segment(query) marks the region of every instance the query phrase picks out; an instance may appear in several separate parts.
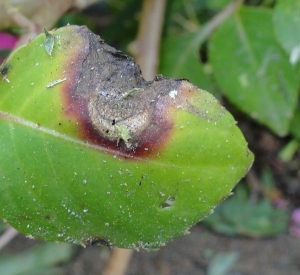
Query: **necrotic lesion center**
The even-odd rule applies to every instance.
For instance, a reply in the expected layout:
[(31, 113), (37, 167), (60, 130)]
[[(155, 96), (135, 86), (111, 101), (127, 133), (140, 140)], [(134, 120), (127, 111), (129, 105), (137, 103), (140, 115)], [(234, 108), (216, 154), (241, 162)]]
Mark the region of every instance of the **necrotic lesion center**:
[(124, 139), (124, 133), (129, 137), (136, 137), (146, 128), (150, 121), (150, 108), (143, 99), (141, 95), (129, 95), (128, 97), (124, 97), (122, 91), (115, 89), (111, 91), (102, 91), (90, 97), (88, 104), (88, 109), (91, 120), (95, 128), (106, 137), (113, 139)]

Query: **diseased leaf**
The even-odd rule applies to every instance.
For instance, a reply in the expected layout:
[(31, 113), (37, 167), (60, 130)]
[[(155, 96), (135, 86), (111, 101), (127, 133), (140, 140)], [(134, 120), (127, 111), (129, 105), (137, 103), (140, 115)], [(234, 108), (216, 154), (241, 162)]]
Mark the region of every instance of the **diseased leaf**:
[(247, 144), (234, 119), (218, 102), (213, 96), (185, 81), (166, 78), (159, 76), (149, 83), (143, 79), (139, 68), (131, 58), (105, 44), (103, 40), (83, 27), (69, 26), (54, 31), (58, 46), (50, 57), (41, 45), (44, 38), (43, 34), (13, 53), (0, 70), (5, 81), (0, 82), (0, 172), (0, 216), (17, 229), (27, 235), (45, 240), (86, 244), (101, 244), (126, 248), (156, 248), (185, 233), (191, 226), (210, 213), (213, 207), (226, 197), (238, 181), (248, 170), (253, 160), (253, 154), (247, 149)]
[(297, 70), (290, 64), (288, 58), (285, 53), (277, 42), (273, 33), (272, 14), (270, 10), (255, 8), (243, 8), (238, 11), (218, 29), (212, 38), (209, 47), (209, 55), (216, 79), (225, 95), (239, 108), (255, 119), (267, 126), (277, 134), (284, 137), (288, 132), (290, 123), (297, 103), (299, 79)]

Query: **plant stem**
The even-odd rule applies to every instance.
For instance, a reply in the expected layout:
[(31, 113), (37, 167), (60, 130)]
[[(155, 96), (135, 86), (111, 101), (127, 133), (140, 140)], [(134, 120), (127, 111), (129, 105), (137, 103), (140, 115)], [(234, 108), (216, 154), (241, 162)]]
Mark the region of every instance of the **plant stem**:
[(10, 241), (16, 237), (19, 233), (18, 231), (11, 227), (9, 227), (0, 237), (0, 250), (4, 248)]
[(22, 45), (27, 43), (30, 39), (32, 39), (36, 36), (41, 32), (41, 28), (32, 21), (27, 18), (26, 16), (19, 12), (17, 8), (11, 5), (7, 2), (2, 2), (4, 3), (0, 3), (0, 6), (2, 6), (4, 11), (8, 14), (15, 24), (16, 24), (25, 30), (24, 34), (20, 37), (15, 47), (16, 48)]
[(199, 31), (196, 35), (192, 43), (193, 47), (197, 47), (203, 43), (212, 33), (216, 28), (234, 12), (238, 7), (242, 5), (243, 1), (244, 0), (234, 0), (226, 6), (223, 10), (214, 17), (206, 24), (202, 27), (201, 27)]
[(134, 44), (134, 52), (135, 58), (137, 62), (140, 66), (142, 70), (143, 76), (146, 80), (152, 80), (156, 74), (157, 70), (158, 62), (158, 55), (164, 16), (165, 8), (167, 0), (144, 0), (142, 12), (140, 25), (138, 33), (137, 39)]
[(176, 68), (173, 73), (176, 74), (177, 71), (181, 70), (182, 67), (186, 59), (190, 54), (192, 52), (198, 53), (200, 47), (203, 42), (208, 39), (208, 38), (218, 26), (222, 24), (222, 22), (230, 16), (238, 7), (242, 5), (243, 1), (244, 0), (234, 0), (230, 3), (221, 11), (209, 21), (204, 25), (200, 27), (198, 31), (195, 34), (195, 36), (193, 40), (186, 47), (182, 52), (178, 61)]
[[(140, 66), (143, 73), (143, 77), (147, 80), (152, 80), (156, 74), (157, 70), (160, 40), (163, 23), (164, 13), (167, 0), (144, 0), (140, 25), (137, 39), (134, 44), (134, 53), (136, 61)], [(115, 248), (112, 252), (110, 259), (103, 274), (101, 275), (121, 275), (125, 274), (129, 262), (133, 251), (132, 249), (125, 249)]]
[(250, 188), (250, 201), (252, 205), (256, 204), (259, 196), (262, 191), (261, 189), (261, 185), (259, 180), (256, 174), (253, 170), (254, 169), (250, 169), (250, 170), (245, 177)]
[[(27, 30), (20, 38), (16, 46), (17, 47), (27, 43), (31, 39), (32, 39), (42, 32), (43, 27), (51, 29), (61, 16), (71, 8), (76, 8), (81, 9), (98, 1), (99, 0), (67, 0), (63, 1), (59, 0), (44, 0), (44, 4), (36, 8), (32, 3), (27, 9), (34, 15), (29, 19), (23, 14), (19, 12), (18, 8), (13, 6), (9, 1), (7, 1), (0, 3), (0, 7), (6, 12), (14, 23), (23, 28)], [(17, 7), (26, 5), (25, 1), (20, 1)], [(4, 16), (5, 19), (5, 13)]]
[(69, 10), (71, 6), (73, 1), (71, 0), (58, 1), (56, 0), (47, 0), (44, 5), (39, 8), (36, 12), (31, 19), (37, 25), (41, 28), (45, 27), (45, 28), (49, 29), (53, 27), (53, 26), (62, 15)]
[(92, 4), (97, 2), (99, 0), (63, 0), (65, 1), (57, 0), (46, 0), (45, 4), (40, 7), (40, 9), (38, 9), (34, 15), (31, 20), (41, 27), (41, 28), (45, 27), (50, 29), (58, 21), (60, 17), (70, 9), (73, 8), (82, 9)]
[(103, 275), (121, 275), (125, 274), (128, 265), (132, 255), (133, 251), (132, 249), (128, 249), (114, 248), (112, 252), (111, 256), (106, 267), (106, 268), (102, 274)]

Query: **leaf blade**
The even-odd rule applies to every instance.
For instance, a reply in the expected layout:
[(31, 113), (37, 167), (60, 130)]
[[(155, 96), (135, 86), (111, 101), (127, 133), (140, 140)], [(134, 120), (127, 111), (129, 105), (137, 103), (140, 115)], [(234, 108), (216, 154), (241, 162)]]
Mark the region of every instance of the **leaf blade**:
[[(233, 118), (210, 94), (184, 81), (174, 94), (161, 95), (160, 100), (175, 103), (165, 113), (160, 111), (159, 115), (163, 117), (171, 117), (174, 126), (164, 129), (171, 132), (173, 137), (161, 142), (168, 144), (145, 156), (132, 156), (98, 143), (84, 135), (87, 117), (76, 116), (70, 110), (84, 114), (84, 105), (71, 105), (79, 98), (73, 95), (73, 101), (66, 97), (67, 92), (77, 87), (82, 73), (82, 65), (90, 48), (89, 43), (81, 33), (85, 29), (78, 27), (70, 26), (55, 31), (59, 47), (50, 58), (40, 45), (44, 36), (40, 36), (10, 57), (4, 66), (8, 66), (7, 76), (12, 82), (0, 82), (0, 137), (0, 174), (3, 179), (0, 186), (0, 215), (12, 225), (25, 234), (38, 238), (54, 241), (89, 244), (98, 243), (126, 248), (138, 247), (155, 248), (176, 237), (184, 234), (189, 227), (208, 214), (212, 207), (227, 195), (240, 178), (246, 173), (253, 160), (253, 155), (248, 149), (244, 137), (236, 126)], [(27, 56), (29, 64), (33, 65), (25, 80), (19, 77), (27, 65), (18, 61), (23, 55)], [(47, 90), (46, 85), (54, 80), (63, 78), (67, 80)], [(171, 207), (165, 207), (169, 197), (176, 200)], [(211, 191), (211, 185), (220, 186), (217, 190)], [(30, 85), (33, 78), (36, 85)], [(220, 165), (215, 165), (217, 157)], [(141, 92), (128, 96), (140, 95)]]
[[(32, 249), (23, 252), (13, 256), (5, 256), (0, 259), (0, 267), (2, 273), (8, 275), (12, 275), (33, 274), (37, 270), (69, 260), (72, 254), (72, 246), (68, 244), (58, 244), (46, 243), (42, 245), (37, 246)], [(16, 262), (18, 263), (16, 266)]]
[[(264, 124), (277, 134), (282, 136), (287, 134), (292, 116), (296, 106), (298, 91), (297, 92), (299, 82), (298, 75), (294, 68), (290, 65), (285, 54), (278, 45), (272, 32), (272, 25), (271, 14), (268, 10), (244, 8), (236, 12), (235, 16), (227, 21), (214, 35), (210, 44), (210, 49), (209, 54), (216, 78), (224, 93), (237, 107), (255, 119)], [(260, 21), (264, 28), (259, 29), (255, 28)], [(230, 42), (235, 41), (235, 46)], [(227, 67), (222, 65), (227, 63)]]
[(300, 28), (298, 23), (300, 19), (300, 1), (286, 0), (288, 1), (278, 1), (275, 8), (273, 17), (274, 27), (275, 34), (279, 42), (285, 50), (288, 55), (289, 55), (291, 64), (296, 64), (299, 60), (299, 56), (300, 38), (299, 34), (300, 32)]

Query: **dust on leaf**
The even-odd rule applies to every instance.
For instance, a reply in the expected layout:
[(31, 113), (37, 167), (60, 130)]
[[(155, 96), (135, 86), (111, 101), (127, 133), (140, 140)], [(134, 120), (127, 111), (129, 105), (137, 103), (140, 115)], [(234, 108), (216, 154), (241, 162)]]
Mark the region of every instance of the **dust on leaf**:
[(47, 89), (51, 88), (60, 83), (66, 80), (66, 78), (62, 78), (64, 79), (59, 79), (49, 83), (46, 85), (46, 89)]
[(129, 96), (133, 93), (136, 92), (141, 92), (145, 90), (142, 88), (133, 88), (132, 90), (125, 92), (122, 96), (123, 98), (127, 98)]

